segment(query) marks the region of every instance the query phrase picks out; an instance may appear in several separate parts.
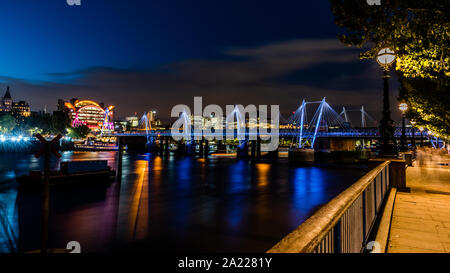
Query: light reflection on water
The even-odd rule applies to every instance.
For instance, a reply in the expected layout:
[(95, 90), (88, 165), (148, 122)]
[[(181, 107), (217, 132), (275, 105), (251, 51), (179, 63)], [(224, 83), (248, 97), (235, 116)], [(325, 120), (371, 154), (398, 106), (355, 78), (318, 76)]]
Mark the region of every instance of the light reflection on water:
[[(245, 252), (254, 251), (261, 252), (266, 250), (301, 223), (318, 207), (338, 194), (365, 173), (366, 168), (314, 167), (293, 167), (282, 161), (274, 164), (260, 163), (253, 165), (246, 161), (230, 159), (178, 157), (174, 156), (161, 157), (149, 154), (135, 155), (126, 153), (123, 158), (123, 176), (121, 185), (117, 183), (63, 187), (56, 187), (51, 190), (50, 237), (50, 247), (64, 248), (68, 241), (80, 241), (83, 252), (99, 252), (121, 250), (171, 252), (176, 251)], [(40, 237), (40, 193), (18, 191), (13, 180), (14, 170), (23, 171), (42, 168), (43, 159), (35, 159), (33, 155), (3, 154), (0, 158), (0, 183), (10, 180), (10, 184), (0, 184), (0, 252), (25, 251), (39, 248)], [(114, 152), (64, 152), (62, 160), (106, 159), (114, 169), (116, 164)], [(56, 168), (60, 163), (53, 159), (51, 167)]]

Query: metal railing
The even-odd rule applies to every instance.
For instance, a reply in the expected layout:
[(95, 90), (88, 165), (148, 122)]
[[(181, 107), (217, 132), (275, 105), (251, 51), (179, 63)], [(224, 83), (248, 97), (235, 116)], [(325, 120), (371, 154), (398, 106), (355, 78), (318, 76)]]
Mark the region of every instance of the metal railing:
[(390, 161), (385, 161), (370, 171), (346, 190), (322, 207), (295, 230), (284, 238), (268, 251), (270, 253), (354, 253), (363, 252), (369, 235), (380, 211), (384, 199), (387, 194), (390, 185), (389, 180), (389, 165)]

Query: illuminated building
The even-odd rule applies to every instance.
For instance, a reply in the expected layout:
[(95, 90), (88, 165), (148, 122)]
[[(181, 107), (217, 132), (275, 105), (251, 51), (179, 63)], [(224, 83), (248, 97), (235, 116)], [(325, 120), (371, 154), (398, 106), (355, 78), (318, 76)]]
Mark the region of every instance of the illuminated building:
[(12, 98), (10, 94), (10, 90), (9, 86), (8, 86), (5, 94), (1, 101), (1, 106), (0, 104), (1, 110), (1, 111), (6, 112), (10, 112), (12, 109), (12, 105), (13, 103)]
[(156, 118), (156, 111), (152, 110), (154, 111), (151, 111), (147, 112), (148, 120), (150, 122), (151, 126), (151, 128), (156, 129), (162, 126), (162, 124), (161, 120)]
[(98, 103), (94, 101), (90, 100), (83, 100), (73, 99), (69, 101), (58, 100), (58, 110), (63, 111), (67, 113), (71, 119), (72, 125), (73, 127), (77, 127), (83, 125), (87, 125), (93, 132), (100, 131), (114, 131), (114, 124), (113, 122), (115, 106), (109, 106), (105, 107), (103, 103)]
[(13, 102), (12, 109), (13, 112), (20, 115), (24, 117), (29, 117), (31, 114), (30, 108), (28, 104), (24, 101), (20, 101), (18, 102)]
[(133, 129), (137, 128), (139, 125), (139, 118), (136, 116), (132, 116), (130, 117), (126, 117), (125, 119), (128, 125), (128, 128)]
[(8, 85), (5, 95), (0, 100), (0, 112), (12, 112), (12, 113), (20, 115), (24, 117), (29, 117), (31, 113), (29, 105), (25, 101), (13, 102), (10, 92), (10, 88)]
[(128, 122), (123, 120), (115, 120), (114, 123), (114, 129), (115, 131), (120, 133), (122, 132), (126, 132), (127, 130)]

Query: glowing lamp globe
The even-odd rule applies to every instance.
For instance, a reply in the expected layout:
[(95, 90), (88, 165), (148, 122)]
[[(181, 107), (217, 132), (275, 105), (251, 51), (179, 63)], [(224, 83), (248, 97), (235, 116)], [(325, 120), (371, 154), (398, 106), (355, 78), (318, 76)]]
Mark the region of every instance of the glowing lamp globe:
[(419, 129), (420, 132), (423, 132), (424, 131), (424, 127), (420, 126)]
[(381, 66), (386, 69), (394, 62), (396, 57), (394, 51), (389, 48), (382, 48), (377, 54), (377, 55), (376, 59), (380, 66)]
[(405, 103), (400, 103), (399, 108), (400, 111), (404, 113), (405, 112), (408, 110), (408, 105)]

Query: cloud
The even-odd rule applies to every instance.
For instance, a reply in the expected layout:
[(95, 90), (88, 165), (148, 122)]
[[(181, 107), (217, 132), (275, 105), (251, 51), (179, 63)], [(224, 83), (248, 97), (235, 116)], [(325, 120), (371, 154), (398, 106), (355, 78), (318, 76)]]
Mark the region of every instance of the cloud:
[(20, 79), (0, 77), (0, 81), (6, 82), (11, 85), (13, 97), (28, 100), (33, 109), (42, 109), (46, 104), (49, 109), (54, 109), (58, 98), (69, 99), (73, 97), (93, 99), (117, 106), (118, 116), (125, 116), (150, 110), (156, 109), (162, 117), (168, 117), (173, 106), (180, 103), (189, 105), (193, 103), (193, 96), (203, 96), (205, 104), (215, 103), (223, 106), (227, 104), (279, 104), (283, 113), (290, 113), (299, 105), (302, 99), (317, 100), (326, 96), (331, 105), (366, 104), (366, 109), (378, 109), (381, 104), (380, 92), (376, 92), (380, 86), (381, 80), (372, 63), (365, 64), (358, 60), (358, 51), (347, 47), (334, 40), (317, 40), (310, 39), (287, 41), (254, 47), (242, 48), (228, 48), (224, 50), (222, 59), (216, 60), (186, 60), (164, 65), (152, 70), (140, 70), (94, 67), (70, 73), (53, 73), (52, 76), (59, 80), (52, 82), (30, 82)]

